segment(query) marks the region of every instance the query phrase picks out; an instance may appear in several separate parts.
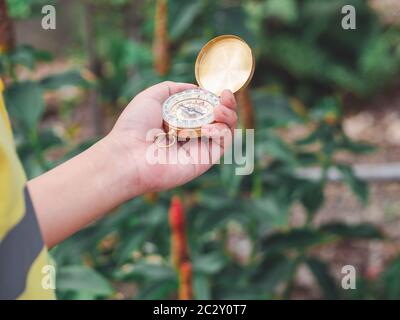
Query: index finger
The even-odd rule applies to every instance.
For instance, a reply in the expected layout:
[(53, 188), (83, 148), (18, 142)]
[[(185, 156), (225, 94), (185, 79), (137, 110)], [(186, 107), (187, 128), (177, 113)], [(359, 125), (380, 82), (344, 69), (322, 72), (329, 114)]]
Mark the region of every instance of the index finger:
[(222, 105), (224, 105), (230, 109), (235, 110), (237, 106), (237, 103), (234, 95), (231, 91), (226, 89), (227, 90), (222, 91), (220, 99)]
[(197, 86), (193, 84), (169, 81), (165, 81), (152, 86), (140, 93), (140, 96), (157, 100), (161, 104), (172, 95), (179, 92), (190, 89), (196, 88)]

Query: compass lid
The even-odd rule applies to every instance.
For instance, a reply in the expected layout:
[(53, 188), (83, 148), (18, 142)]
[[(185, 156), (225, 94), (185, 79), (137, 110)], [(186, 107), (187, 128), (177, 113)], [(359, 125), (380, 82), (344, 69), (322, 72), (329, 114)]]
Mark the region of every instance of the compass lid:
[(234, 35), (222, 35), (210, 40), (201, 50), (196, 60), (195, 69), (196, 79), (200, 87), (209, 91), (219, 96), (224, 89), (229, 89), (234, 93), (247, 85), (250, 81), (254, 72), (254, 57), (250, 47), (244, 40)]

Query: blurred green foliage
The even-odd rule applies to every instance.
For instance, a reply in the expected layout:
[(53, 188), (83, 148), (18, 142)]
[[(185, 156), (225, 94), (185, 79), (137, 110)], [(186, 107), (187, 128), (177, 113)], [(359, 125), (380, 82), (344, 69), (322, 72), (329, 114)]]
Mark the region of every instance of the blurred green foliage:
[[(364, 204), (368, 198), (368, 186), (354, 175), (350, 166), (335, 161), (336, 152), (364, 153), (374, 150), (368, 145), (351, 141), (342, 129), (342, 98), (346, 93), (365, 98), (386, 87), (398, 73), (400, 64), (399, 29), (384, 27), (363, 0), (301, 0), (192, 1), (170, 0), (169, 5), (169, 31), (173, 61), (171, 71), (165, 78), (176, 81), (194, 82), (194, 63), (197, 53), (205, 42), (218, 34), (235, 34), (245, 38), (254, 49), (257, 65), (251, 92), (256, 118), (255, 172), (249, 176), (236, 176), (234, 164), (217, 166), (200, 178), (177, 190), (161, 193), (157, 202), (141, 197), (124, 204), (100, 222), (91, 225), (51, 251), (58, 266), (57, 293), (60, 298), (75, 299), (115, 297), (117, 283), (135, 283), (138, 292), (131, 298), (142, 299), (174, 298), (177, 290), (177, 277), (170, 263), (170, 233), (167, 214), (172, 192), (178, 192), (186, 201), (189, 240), (194, 267), (194, 292), (197, 299), (291, 298), (297, 272), (300, 266), (306, 266), (314, 276), (324, 298), (342, 298), (399, 297), (399, 264), (396, 259), (376, 284), (360, 278), (364, 296), (352, 296), (339, 288), (339, 283), (327, 263), (317, 257), (312, 249), (341, 241), (380, 240), (384, 238), (379, 229), (370, 224), (348, 225), (339, 221), (317, 226), (312, 222), (324, 202), (327, 170), (335, 166), (343, 175), (344, 181)], [(100, 67), (96, 87), (104, 106), (123, 106), (137, 93), (148, 86), (164, 79), (155, 73), (151, 49), (154, 25), (154, 1), (140, 1), (140, 24), (133, 37), (121, 21), (127, 20), (129, 1), (103, 1), (85, 1), (94, 5), (94, 25), (95, 35), (96, 61)], [(45, 53), (23, 46), (1, 59), (2, 72), (14, 80), (6, 91), (6, 101), (16, 128), (19, 154), (30, 177), (56, 164), (47, 159), (46, 154), (52, 147), (63, 145), (63, 140), (47, 128), (39, 127), (45, 108), (43, 91), (56, 89), (63, 85), (88, 86), (75, 70), (36, 81), (21, 81), (16, 78), (15, 65), (23, 65), (34, 70), (36, 61), (50, 58)], [(285, 142), (276, 131), (294, 124), (313, 127), (310, 135), (293, 143)], [(357, 30), (342, 31), (340, 7), (351, 2), (357, 9)], [(9, 1), (11, 12), (19, 17), (27, 17), (38, 1)], [(296, 169), (315, 165), (322, 169), (322, 176), (316, 181), (299, 178)], [(292, 228), (289, 221), (295, 205), (303, 206), (306, 216), (304, 225)], [(62, 161), (87, 148), (93, 140), (81, 144), (63, 157)]]
[(9, 14), (13, 17), (20, 19), (28, 18), (34, 16), (39, 16), (41, 13), (41, 8), (45, 5), (55, 5), (57, 2), (57, 0), (7, 0), (8, 6)]
[(0, 71), (3, 75), (10, 78), (12, 82), (4, 92), (4, 96), (8, 111), (13, 122), (14, 134), (18, 147), (19, 155), (27, 172), (29, 177), (35, 176), (52, 167), (52, 164), (46, 160), (45, 155), (46, 151), (62, 144), (62, 139), (50, 128), (43, 128), (39, 126), (45, 111), (45, 103), (44, 96), (45, 92), (53, 91), (65, 86), (72, 86), (87, 87), (90, 85), (88, 81), (84, 79), (78, 70), (71, 70), (64, 72), (50, 75), (38, 80), (21, 80), (17, 79), (17, 67), (24, 67), (33, 72), (38, 62), (48, 62), (52, 60), (51, 54), (33, 48), (27, 45), (23, 45), (16, 47), (11, 53), (0, 55)]

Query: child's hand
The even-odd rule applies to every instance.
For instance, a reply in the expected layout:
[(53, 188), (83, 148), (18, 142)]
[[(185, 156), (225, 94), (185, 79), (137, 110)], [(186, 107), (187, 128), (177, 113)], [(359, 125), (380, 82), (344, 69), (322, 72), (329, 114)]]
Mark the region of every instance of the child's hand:
[[(137, 95), (129, 104), (120, 116), (111, 132), (105, 139), (114, 151), (121, 154), (121, 165), (127, 169), (126, 179), (131, 179), (132, 189), (137, 194), (152, 191), (159, 191), (181, 185), (199, 176), (212, 166), (211, 160), (215, 163), (222, 155), (226, 146), (232, 142), (232, 131), (237, 125), (237, 116), (235, 111), (236, 105), (234, 96), (228, 89), (222, 93), (219, 107), (215, 107), (215, 123), (202, 127), (202, 135), (210, 137), (223, 137), (223, 139), (204, 140), (200, 139), (192, 139), (188, 142), (182, 142), (173, 146), (174, 150), (157, 147), (154, 142), (156, 133), (163, 132), (162, 107), (163, 103), (169, 96), (178, 92), (196, 87), (196, 85), (166, 81), (151, 87)], [(160, 153), (166, 153), (178, 150), (178, 163), (152, 164), (147, 157), (155, 148)], [(210, 159), (207, 163), (201, 163), (200, 159)]]
[[(53, 246), (91, 222), (100, 217), (125, 201), (146, 192), (166, 189), (183, 184), (198, 176), (210, 168), (212, 164), (199, 164), (198, 159), (211, 158), (215, 161), (223, 154), (225, 146), (231, 142), (232, 132), (236, 125), (235, 100), (233, 94), (228, 91), (222, 93), (221, 103), (214, 111), (216, 123), (206, 126), (202, 133), (207, 136), (224, 136), (224, 143), (213, 139), (210, 145), (199, 139), (194, 139), (178, 147), (180, 153), (188, 160), (187, 164), (150, 164), (146, 155), (149, 149), (156, 147), (153, 139), (146, 139), (149, 131), (155, 129), (160, 132), (162, 128), (162, 104), (172, 94), (194, 87), (195, 85), (169, 82), (163, 82), (144, 91), (134, 98), (121, 115), (112, 131), (104, 138), (87, 150), (28, 183), (28, 187), (37, 215), (44, 239), (48, 247)], [(167, 148), (159, 148), (163, 152), (168, 152)]]

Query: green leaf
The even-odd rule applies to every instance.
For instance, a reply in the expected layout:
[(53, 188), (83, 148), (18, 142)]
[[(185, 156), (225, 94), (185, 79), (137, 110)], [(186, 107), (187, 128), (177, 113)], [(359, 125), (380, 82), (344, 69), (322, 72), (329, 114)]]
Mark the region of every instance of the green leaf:
[(329, 115), (333, 116), (336, 119), (338, 119), (341, 113), (340, 107), (339, 106), (337, 100), (331, 97), (327, 97), (320, 100), (317, 104), (312, 110), (310, 114), (313, 119), (317, 121), (321, 121), (323, 120)]
[(262, 248), (268, 252), (277, 252), (289, 250), (304, 250), (312, 246), (328, 243), (332, 241), (337, 239), (337, 237), (333, 235), (327, 234), (313, 229), (304, 228), (300, 229), (293, 229), (289, 231), (284, 231), (276, 232), (268, 236), (262, 240)]
[(198, 217), (196, 223), (196, 230), (202, 233), (206, 233), (212, 231), (225, 225), (227, 221), (236, 217), (242, 214), (240, 203), (232, 200), (232, 204), (226, 203), (218, 209), (214, 209), (205, 207), (204, 209), (199, 212)]
[(300, 121), (300, 117), (294, 112), (290, 102), (289, 98), (282, 94), (270, 92), (265, 89), (259, 89), (257, 90), (252, 90), (251, 96), (255, 109), (257, 115), (256, 119), (258, 126), (262, 127), (267, 126), (278, 127), (285, 126), (291, 123), (298, 122)]
[(39, 135), (40, 145), (44, 151), (45, 150), (46, 150), (56, 146), (60, 146), (63, 144), (63, 140), (51, 129), (47, 128), (40, 130), (38, 135)]
[[(166, 214), (168, 210), (163, 206), (158, 204), (153, 206), (149, 209), (149, 211), (145, 215), (141, 217), (141, 221), (145, 227), (155, 227), (159, 226), (161, 222), (166, 222), (167, 218)], [(142, 228), (143, 231), (146, 228)]]
[(277, 136), (273, 135), (269, 135), (269, 136), (266, 141), (263, 141), (261, 146), (264, 152), (264, 154), (270, 156), (274, 158), (282, 161), (291, 165), (295, 165), (296, 161), (292, 150), (289, 145)]
[(65, 86), (72, 86), (83, 87), (85, 88), (89, 86), (89, 82), (85, 79), (83, 77), (79, 71), (75, 70), (70, 70), (65, 72), (49, 76), (41, 80), (40, 83), (43, 89), (48, 90), (56, 90)]
[(227, 198), (227, 193), (224, 189), (218, 188), (203, 188), (205, 189), (200, 189), (197, 193), (198, 200), (199, 204), (205, 207), (210, 210), (217, 210), (222, 209), (227, 206), (228, 202), (228, 201), (224, 200)]
[(371, 224), (367, 223), (363, 223), (355, 225), (350, 225), (343, 223), (337, 222), (326, 224), (321, 226), (319, 230), (340, 236), (345, 238), (368, 239), (383, 239), (384, 236), (379, 228)]
[(140, 300), (154, 300), (165, 299), (170, 298), (171, 294), (176, 291), (177, 287), (177, 283), (175, 279), (166, 279), (158, 280), (145, 285), (141, 288), (138, 295), (133, 298)]
[[(53, 130), (49, 129), (44, 129), (39, 131), (38, 135), (38, 139), (40, 142), (40, 146), (43, 151), (47, 150), (53, 147), (60, 146), (61, 146), (63, 142), (61, 138), (57, 135), (55, 134)], [(23, 141), (23, 143), (19, 145), (18, 146), (18, 154), (21, 159), (24, 159), (32, 155), (32, 151), (33, 152), (31, 143), (27, 141)]]
[(319, 285), (324, 295), (324, 299), (339, 299), (339, 291), (335, 281), (334, 277), (330, 274), (329, 269), (327, 264), (320, 260), (312, 257), (306, 259), (306, 263), (313, 274)]
[(359, 67), (364, 78), (369, 80), (366, 85), (367, 89), (372, 92), (376, 92), (379, 89), (383, 89), (393, 77), (396, 74), (399, 67), (399, 60), (393, 52), (394, 51), (398, 41), (399, 34), (389, 29), (387, 32), (381, 34), (377, 33), (369, 37), (369, 40), (361, 54), (359, 60)]
[(280, 228), (288, 226), (288, 221), (290, 209), (287, 198), (279, 192), (271, 191), (268, 195), (258, 199), (253, 200), (252, 205), (249, 204), (247, 212), (253, 213), (257, 216), (259, 221), (259, 225), (262, 229), (262, 232), (264, 235), (266, 227), (271, 228)]
[(290, 279), (293, 273), (293, 269), (295, 268), (295, 263), (291, 260), (281, 254), (273, 254), (271, 255), (266, 255), (264, 259), (260, 265), (257, 269), (252, 279), (256, 286), (261, 288), (265, 293), (269, 293), (273, 292), (277, 285)]
[(80, 265), (70, 265), (72, 266), (61, 267), (58, 271), (56, 278), (56, 286), (57, 290), (66, 290), (79, 291), (94, 294), (100, 296), (108, 296), (113, 293), (113, 289), (109, 281), (100, 274), (93, 269)]
[[(293, 37), (280, 35), (269, 39), (269, 41), (264, 45), (270, 58), (275, 64), (280, 66), (297, 78), (305, 80), (308, 78), (318, 77), (323, 76), (323, 74), (320, 67), (327, 63), (327, 58), (324, 52), (320, 50), (317, 46), (306, 42), (302, 39), (298, 37)], [(319, 80), (323, 83), (324, 78), (322, 77)]]
[(315, 165), (319, 164), (320, 160), (317, 154), (316, 153), (308, 152), (299, 152), (297, 155), (297, 159), (299, 163), (300, 166), (308, 166)]
[(195, 298), (198, 300), (207, 300), (211, 299), (211, 288), (209, 280), (207, 276), (202, 274), (195, 274), (193, 283), (194, 291)]
[(13, 1), (7, 1), (8, 8), (10, 17), (17, 18), (27, 18), (31, 12), (32, 1), (27, 1), (15, 0)]
[(239, 166), (235, 164), (221, 164), (220, 166), (221, 180), (227, 190), (229, 195), (232, 197), (236, 196), (239, 191), (241, 183), (244, 177), (245, 176), (236, 174), (236, 170)]
[(32, 70), (33, 70), (35, 66), (37, 61), (47, 61), (45, 62), (51, 61), (52, 58), (50, 53), (46, 51), (38, 50), (29, 45), (23, 44), (25, 45), (18, 45), (13, 51), (8, 54), (8, 58), (13, 65), (19, 65), (24, 66)]
[(22, 162), (25, 171), (29, 180), (40, 175), (44, 173), (42, 166), (34, 155), (30, 154), (30, 155), (23, 157), (20, 158)]
[(209, 22), (212, 24), (206, 27), (211, 28), (214, 34), (233, 34), (238, 36), (245, 40), (252, 47), (256, 45), (255, 40), (254, 33), (250, 31), (250, 29), (246, 23), (237, 23), (240, 22), (245, 21), (249, 18), (245, 9), (245, 6), (239, 4), (239, 3), (235, 4), (233, 3), (230, 5), (221, 5), (212, 12), (209, 13), (210, 17), (213, 20)]
[(21, 65), (26, 67), (32, 70), (35, 66), (35, 57), (34, 50), (32, 47), (23, 45), (25, 46), (18, 46), (10, 55), (10, 61), (15, 65)]
[(127, 261), (132, 260), (132, 253), (140, 249), (144, 242), (145, 242), (149, 232), (149, 228), (144, 227), (140, 226), (135, 227), (130, 229), (131, 235), (121, 243), (117, 253), (117, 259), (119, 263)]
[(181, 8), (173, 21), (173, 24), (170, 33), (170, 37), (172, 40), (176, 40), (186, 32), (192, 25), (195, 19), (201, 11), (202, 7), (202, 1), (196, 1), (194, 2), (190, 2), (186, 5)]
[(318, 142), (320, 137), (320, 127), (318, 127), (308, 135), (307, 136), (296, 141), (296, 144), (301, 146), (304, 145), (312, 144)]
[(388, 299), (396, 300), (400, 300), (400, 257), (398, 257), (392, 261), (384, 272), (382, 276), (383, 281), (385, 290), (385, 294), (386, 294)]
[(302, 181), (302, 187), (300, 190), (301, 195), (300, 200), (303, 205), (307, 211), (310, 216), (314, 214), (322, 207), (324, 200), (324, 184), (320, 182)]
[(141, 261), (133, 265), (133, 269), (124, 275), (124, 279), (144, 279), (154, 281), (159, 281), (169, 279), (175, 279), (175, 273), (171, 267), (166, 265), (146, 263), (146, 262)]
[(367, 183), (361, 180), (357, 177), (354, 175), (353, 170), (350, 166), (340, 164), (338, 165), (337, 166), (338, 170), (340, 171), (344, 180), (354, 193), (361, 201), (364, 204), (366, 204), (368, 200), (368, 187)]
[(226, 261), (222, 255), (217, 253), (210, 253), (212, 254), (203, 255), (195, 257), (193, 259), (194, 270), (197, 272), (208, 274), (214, 274), (220, 271), (224, 266), (226, 262)]
[(275, 17), (279, 19), (284, 22), (291, 23), (295, 22), (298, 16), (298, 11), (297, 4), (295, 0), (267, 0), (265, 3), (265, 9), (266, 17)]
[(30, 81), (26, 81), (24, 82), (17, 82), (6, 89), (4, 94), (6, 105), (9, 111), (12, 120), (16, 121), (21, 128), (28, 132), (29, 131), (37, 127), (45, 108), (45, 103), (43, 97), (43, 92), (41, 87), (36, 82)]
[(344, 136), (342, 140), (338, 143), (338, 147), (353, 153), (359, 154), (363, 154), (370, 153), (376, 150), (376, 149), (377, 148), (370, 144), (361, 142), (355, 142), (346, 136)]

